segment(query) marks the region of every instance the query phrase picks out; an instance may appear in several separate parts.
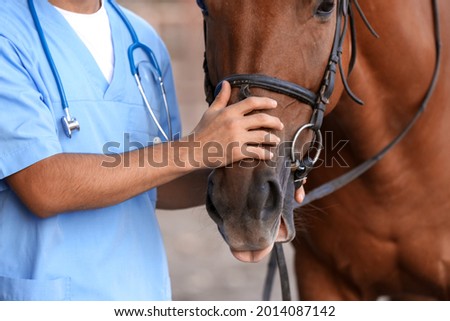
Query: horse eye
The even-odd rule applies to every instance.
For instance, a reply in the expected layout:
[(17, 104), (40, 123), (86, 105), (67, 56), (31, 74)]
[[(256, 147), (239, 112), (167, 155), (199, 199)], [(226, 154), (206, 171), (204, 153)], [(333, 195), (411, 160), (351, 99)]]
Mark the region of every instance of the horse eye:
[(335, 5), (335, 1), (333, 0), (323, 0), (318, 7), (316, 11), (316, 15), (321, 16), (325, 16), (329, 15), (334, 11)]

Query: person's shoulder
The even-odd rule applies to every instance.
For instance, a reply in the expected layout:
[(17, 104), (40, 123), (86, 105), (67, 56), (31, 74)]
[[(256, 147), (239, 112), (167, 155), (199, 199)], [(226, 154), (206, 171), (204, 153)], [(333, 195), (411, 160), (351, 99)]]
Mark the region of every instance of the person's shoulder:
[(27, 42), (28, 38), (30, 35), (29, 29), (33, 27), (34, 28), (32, 19), (27, 2), (26, 0), (16, 0), (12, 1), (5, 1), (2, 3), (2, 7), (0, 11), (0, 35), (14, 42)]
[(146, 20), (137, 14), (130, 10), (122, 6), (121, 8), (124, 12), (138, 35), (140, 40), (144, 43), (151, 47), (157, 56), (164, 61), (169, 61), (169, 54), (166, 46), (164, 42), (154, 27)]
[(122, 6), (122, 9), (130, 21), (137, 33), (141, 35), (150, 36), (156, 39), (160, 40), (160, 36), (159, 35), (153, 26), (146, 20), (134, 12)]
[(15, 0), (13, 1), (4, 1), (1, 8), (0, 13), (0, 27), (1, 25), (0, 31), (8, 30), (14, 28), (20, 27), (23, 22), (32, 18), (29, 14), (29, 9), (26, 0)]
[[(23, 14), (28, 11), (28, 4), (26, 0), (16, 0), (12, 1), (4, 1), (2, 4), (0, 12), (0, 15), (3, 19), (3, 17), (14, 16)], [(0, 21), (3, 22), (3, 20)]]

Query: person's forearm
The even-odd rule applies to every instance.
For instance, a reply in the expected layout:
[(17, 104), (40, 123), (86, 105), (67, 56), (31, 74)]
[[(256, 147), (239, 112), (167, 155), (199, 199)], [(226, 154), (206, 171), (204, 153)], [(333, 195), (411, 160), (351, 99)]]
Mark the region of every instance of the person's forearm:
[(158, 195), (157, 208), (171, 210), (188, 208), (203, 205), (205, 204), (207, 184), (207, 179), (212, 169), (202, 169), (190, 173), (184, 176), (158, 187)]
[(7, 180), (9, 184), (29, 209), (39, 217), (49, 217), (60, 213), (86, 209), (99, 208), (117, 204), (159, 185), (164, 184), (193, 170), (192, 166), (187, 162), (186, 153), (183, 148), (177, 148), (178, 142), (169, 144), (162, 144), (151, 147), (122, 154), (112, 155), (77, 154), (59, 154), (43, 160), (11, 176)]
[(59, 154), (40, 161), (8, 177), (7, 182), (27, 207), (38, 216), (47, 217), (66, 212), (110, 206), (125, 201), (154, 187), (162, 185), (197, 169), (222, 166), (248, 158), (267, 160), (274, 155), (265, 147), (270, 146), (275, 147), (281, 139), (270, 132), (283, 130), (283, 125), (278, 118), (262, 113), (251, 113), (257, 111), (276, 108), (276, 101), (261, 97), (251, 97), (227, 107), (231, 94), (231, 86), (224, 81), (221, 91), (212, 105), (205, 113), (191, 135), (180, 141), (162, 144), (118, 155)]

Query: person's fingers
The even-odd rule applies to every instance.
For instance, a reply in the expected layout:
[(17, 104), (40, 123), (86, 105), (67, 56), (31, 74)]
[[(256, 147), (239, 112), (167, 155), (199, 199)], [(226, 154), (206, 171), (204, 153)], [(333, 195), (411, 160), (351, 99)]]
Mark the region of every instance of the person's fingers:
[(280, 119), (274, 116), (269, 115), (264, 113), (259, 113), (250, 115), (244, 117), (244, 119), (246, 123), (245, 126), (247, 130), (249, 130), (261, 128), (268, 128), (276, 130), (281, 130), (285, 127), (284, 126)]
[(231, 88), (230, 84), (226, 81), (224, 81), (221, 86), (221, 89), (219, 93), (212, 104), (210, 108), (215, 109), (221, 109), (226, 107), (227, 106), (231, 96)]
[(277, 107), (277, 101), (269, 98), (263, 97), (250, 97), (235, 104), (235, 105), (232, 106), (237, 110), (243, 115), (247, 114), (253, 111), (258, 110), (273, 109)]
[(245, 143), (250, 144), (261, 145), (259, 144), (268, 145), (278, 145), (280, 142), (280, 138), (277, 136), (264, 130), (257, 130), (253, 131), (249, 131), (246, 137), (247, 142)]
[(295, 191), (295, 198), (296, 202), (300, 204), (301, 203), (302, 203), (305, 198), (305, 191), (303, 186), (300, 187), (300, 188)]

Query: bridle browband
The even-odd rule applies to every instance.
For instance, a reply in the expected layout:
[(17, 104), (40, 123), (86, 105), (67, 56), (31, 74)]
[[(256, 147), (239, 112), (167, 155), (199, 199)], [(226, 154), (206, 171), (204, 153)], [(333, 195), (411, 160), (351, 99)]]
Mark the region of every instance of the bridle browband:
[[(319, 92), (317, 94), (299, 85), (269, 76), (256, 74), (242, 74), (232, 75), (223, 79), (218, 85), (214, 87), (209, 77), (208, 66), (205, 52), (203, 68), (205, 72), (205, 92), (210, 105), (219, 92), (222, 81), (228, 81), (232, 87), (239, 87), (243, 96), (250, 96), (250, 88), (259, 88), (286, 95), (312, 107), (313, 115), (309, 123), (300, 127), (294, 137), (291, 147), (291, 158), (295, 187), (298, 188), (302, 186), (304, 179), (313, 168), (318, 159), (323, 146), (320, 132), (326, 108), (334, 89), (337, 67), (339, 70), (344, 88), (348, 95), (357, 103), (362, 105), (363, 103), (351, 90), (344, 72), (342, 61), (343, 45), (349, 25), (352, 48), (347, 78), (351, 73), (356, 61), (357, 52), (356, 39), (356, 30), (352, 5), (353, 3), (368, 30), (377, 38), (379, 37), (365, 16), (357, 0), (339, 0), (338, 5), (338, 10), (336, 14), (336, 30), (332, 49)], [(437, 85), (441, 63), (441, 36), (438, 0), (431, 0), (433, 8), (434, 27), (436, 46), (436, 61), (432, 80), (425, 97), (417, 112), (400, 134), (384, 148), (380, 152), (345, 174), (308, 192), (304, 201), (296, 207), (302, 207), (331, 194), (348, 184), (369, 170), (376, 164), (395, 146), (408, 134), (427, 107)], [(291, 300), (287, 268), (282, 248), (282, 244), (276, 243), (269, 262), (269, 266), (264, 289), (263, 300), (269, 300), (277, 261), (280, 274), (283, 300)], [(314, 157), (306, 156), (305, 160), (296, 158), (294, 148), (301, 133), (306, 130), (312, 130), (315, 134), (311, 146), (316, 146), (317, 150)], [(205, 15), (207, 15), (207, 9), (201, 0), (196, 0)], [(206, 46), (206, 22), (204, 22), (205, 48)]]

